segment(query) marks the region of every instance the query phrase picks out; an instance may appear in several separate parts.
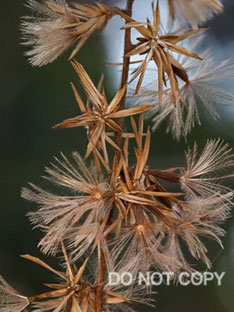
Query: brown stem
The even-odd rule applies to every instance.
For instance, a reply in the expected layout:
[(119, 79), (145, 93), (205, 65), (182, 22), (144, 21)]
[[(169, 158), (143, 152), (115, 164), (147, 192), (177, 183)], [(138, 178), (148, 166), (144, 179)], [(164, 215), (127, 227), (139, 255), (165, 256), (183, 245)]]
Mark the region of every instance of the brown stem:
[[(122, 69), (121, 88), (125, 86), (128, 80), (129, 70), (130, 61), (130, 57), (125, 56), (127, 55), (127, 54), (130, 50), (132, 46), (131, 41), (131, 30), (132, 29), (129, 28), (125, 29), (124, 50), (123, 64)], [(115, 143), (119, 146), (121, 145), (121, 140), (123, 129), (124, 118), (118, 118), (118, 120), (116, 121), (122, 130), (121, 132), (115, 132), (115, 140), (114, 138)], [(132, 15), (132, 9), (134, 1), (135, 0), (127, 0), (127, 5), (126, 9), (125, 14), (131, 17)], [(118, 161), (119, 154), (119, 151), (115, 150), (114, 152), (112, 168), (113, 168), (113, 173)], [(120, 103), (119, 110), (123, 110), (125, 108), (126, 96), (127, 88), (126, 91)]]
[(102, 249), (101, 248), (100, 254), (99, 269), (98, 284), (96, 288), (96, 312), (102, 312), (103, 310), (103, 301), (102, 303), (103, 295), (103, 284), (105, 280), (106, 264), (104, 256)]
[[(98, 284), (96, 288), (96, 303), (95, 312), (103, 312), (103, 304), (102, 300), (103, 296), (103, 284), (105, 280), (106, 270), (106, 264), (104, 256), (102, 249), (100, 251), (99, 267), (99, 271)], [(131, 46), (131, 32), (130, 28), (125, 30), (124, 51), (123, 64), (122, 71), (121, 88), (127, 83), (129, 70), (130, 58), (125, 56), (130, 50)], [(134, 0), (127, 0), (126, 14), (132, 17), (132, 9)], [(121, 144), (121, 139), (123, 130), (120, 132), (115, 132), (115, 142), (119, 147)], [(113, 157), (113, 172), (118, 162), (119, 152), (115, 149)], [(119, 110), (125, 109), (126, 91), (120, 103)], [(119, 126), (123, 129), (123, 124), (124, 118), (118, 118), (117, 122)], [(110, 212), (109, 218), (106, 224), (111, 224), (112, 212)], [(108, 237), (105, 238), (108, 239)], [(113, 207), (112, 210), (113, 212)]]

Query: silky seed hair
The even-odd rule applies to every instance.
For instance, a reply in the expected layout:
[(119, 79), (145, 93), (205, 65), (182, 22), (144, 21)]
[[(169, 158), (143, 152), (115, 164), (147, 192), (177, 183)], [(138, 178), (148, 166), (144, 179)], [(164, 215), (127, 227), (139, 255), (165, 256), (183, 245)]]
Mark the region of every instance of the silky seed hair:
[(21, 295), (14, 290), (0, 275), (0, 311), (2, 312), (6, 312), (10, 311), (15, 312), (20, 312), (24, 310), (29, 304), (28, 298)]
[(181, 94), (185, 102), (182, 101), (178, 95), (176, 105), (171, 100), (171, 89), (165, 89), (163, 96), (163, 103), (161, 107), (158, 104), (158, 93), (153, 89), (152, 84), (149, 84), (142, 93), (141, 98), (146, 100), (146, 103), (155, 103), (154, 107), (148, 112), (148, 118), (152, 118), (152, 129), (155, 131), (165, 119), (168, 122), (167, 131), (172, 133), (172, 135), (179, 141), (181, 137), (186, 138), (196, 125), (201, 125), (201, 120), (200, 116), (203, 112), (207, 112), (215, 121), (221, 118), (219, 111), (233, 104), (234, 95), (226, 90), (223, 82), (234, 77), (234, 68), (232, 63), (227, 59), (221, 62), (215, 61), (210, 50), (206, 50), (200, 54), (203, 60), (202, 62), (196, 60), (189, 62), (189, 60), (185, 58), (180, 61), (183, 63), (188, 75), (189, 79), (187, 83), (180, 81), (179, 88)]
[(28, 0), (27, 7), (33, 12), (34, 16), (23, 18), (21, 25), (23, 45), (33, 47), (25, 53), (28, 58), (30, 63), (34, 66), (41, 66), (52, 62), (60, 56), (64, 52), (73, 45), (76, 44), (69, 58), (72, 59), (75, 55), (82, 47), (91, 35), (98, 30), (104, 30), (110, 19), (115, 15), (115, 11), (106, 7), (98, 1), (96, 6), (83, 5), (75, 3), (69, 4), (63, 0), (40, 0), (39, 2), (34, 0)]
[(172, 23), (176, 18), (181, 22), (185, 22), (195, 29), (206, 22), (214, 16), (214, 14), (219, 14), (223, 12), (223, 4), (218, 0), (195, 0), (191, 1), (181, 0), (168, 0), (169, 15)]

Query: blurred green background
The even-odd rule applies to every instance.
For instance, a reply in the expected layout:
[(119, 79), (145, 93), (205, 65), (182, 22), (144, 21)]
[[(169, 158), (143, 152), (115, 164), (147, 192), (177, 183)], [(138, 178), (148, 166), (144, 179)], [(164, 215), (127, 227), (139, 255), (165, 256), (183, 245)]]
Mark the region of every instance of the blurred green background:
[[(32, 68), (27, 62), (23, 54), (25, 49), (20, 44), (20, 33), (19, 29), (20, 17), (27, 14), (22, 1), (3, 1), (0, 6), (1, 21), (2, 25), (0, 29), (2, 41), (0, 53), (1, 96), (0, 107), (0, 237), (0, 274), (10, 283), (20, 291), (28, 295), (32, 295), (44, 289), (41, 284), (52, 280), (52, 276), (42, 269), (20, 258), (19, 255), (25, 253), (41, 256), (36, 247), (40, 237), (40, 232), (32, 228), (25, 214), (35, 207), (20, 198), (21, 187), (26, 185), (29, 181), (43, 186), (42, 178), (43, 168), (53, 161), (54, 154), (58, 156), (61, 150), (68, 156), (73, 151), (78, 151), (83, 154), (86, 144), (86, 138), (83, 130), (77, 129), (54, 131), (50, 128), (57, 123), (68, 117), (76, 116), (78, 111), (69, 82), (73, 81), (79, 87), (78, 80), (67, 59), (68, 53), (52, 64), (41, 68)], [(202, 286), (198, 287), (169, 287), (163, 286), (158, 289), (157, 302), (157, 311), (170, 312), (185, 311), (196, 312), (200, 311), (213, 312), (225, 312), (234, 311), (234, 236), (233, 217), (226, 222), (225, 227), (227, 234), (223, 241), (225, 249), (221, 250), (217, 245), (208, 242), (211, 257), (214, 267), (213, 271), (226, 272), (222, 285), (218, 287), (213, 283), (206, 287)], [(103, 70), (106, 76), (105, 85), (110, 97), (114, 94), (117, 83), (112, 81), (112, 68), (105, 67), (103, 63), (108, 57), (108, 47), (101, 35), (93, 35), (82, 49), (77, 58), (85, 67), (90, 76), (96, 81)], [(212, 20), (208, 34), (209, 39), (220, 57), (230, 57), (234, 62), (234, 3), (230, 0), (225, 2), (225, 12)], [(196, 140), (203, 146), (208, 138), (221, 137), (234, 148), (234, 107), (230, 107), (220, 111), (221, 119), (216, 122), (209, 118), (205, 112), (202, 117), (202, 126), (194, 129), (188, 139), (188, 143), (192, 144)], [(157, 132), (152, 135), (152, 143), (150, 161), (155, 167), (165, 168), (183, 164), (183, 155), (186, 145), (183, 141), (179, 143), (172, 139), (170, 135), (165, 134), (165, 124)], [(229, 81), (227, 85), (232, 90), (234, 83)], [(49, 259), (48, 263), (54, 263), (55, 259)], [(205, 270), (201, 265), (200, 269)]]

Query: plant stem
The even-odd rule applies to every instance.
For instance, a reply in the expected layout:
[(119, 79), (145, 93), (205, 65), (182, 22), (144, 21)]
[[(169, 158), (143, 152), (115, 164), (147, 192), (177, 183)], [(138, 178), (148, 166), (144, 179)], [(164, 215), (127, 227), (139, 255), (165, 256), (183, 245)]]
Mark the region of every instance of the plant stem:
[[(125, 56), (127, 55), (127, 54), (130, 50), (132, 46), (131, 41), (131, 30), (132, 29), (129, 28), (125, 29), (124, 50), (123, 62), (122, 69), (121, 88), (125, 86), (128, 80), (129, 70), (130, 61), (130, 57)], [(119, 147), (121, 144), (121, 140), (123, 129), (124, 119), (125, 118), (118, 118), (117, 123), (120, 127), (122, 130), (121, 132), (115, 132), (115, 142)], [(132, 9), (134, 1), (135, 0), (127, 0), (127, 4), (125, 14), (126, 14), (131, 17), (132, 15)], [(113, 172), (116, 167), (118, 159), (119, 153), (116, 149), (114, 152), (112, 168), (113, 168)], [(125, 108), (126, 98), (127, 88), (126, 91), (120, 103), (119, 110), (123, 110)]]
[(96, 288), (96, 312), (102, 312), (103, 310), (103, 301), (102, 303), (103, 295), (103, 284), (105, 280), (106, 264), (104, 256), (104, 254), (101, 248), (100, 249), (100, 254), (99, 261), (98, 284)]
[[(103, 251), (100, 247), (99, 267), (98, 284), (96, 288), (96, 306), (95, 308), (96, 312), (103, 312), (103, 304), (102, 300), (103, 296), (103, 284), (105, 280), (106, 270), (106, 264)], [(129, 51), (131, 47), (131, 29), (125, 29), (124, 49), (124, 53), (122, 71), (121, 88), (125, 86), (128, 80), (129, 67), (130, 63), (130, 57), (125, 56)], [(115, 142), (119, 147), (121, 144), (121, 139), (123, 130), (123, 124), (124, 118), (118, 118), (118, 120), (116, 121), (122, 130), (121, 132), (115, 132)], [(127, 15), (132, 16), (132, 9), (134, 0), (127, 0), (126, 13)], [(115, 149), (113, 157), (113, 173), (118, 161), (119, 156), (119, 152)], [(126, 91), (121, 101), (119, 106), (119, 110), (125, 109), (126, 95)], [(112, 216), (112, 212), (110, 212), (109, 220), (108, 220), (107, 224), (110, 223)], [(108, 237), (105, 238), (108, 239)]]

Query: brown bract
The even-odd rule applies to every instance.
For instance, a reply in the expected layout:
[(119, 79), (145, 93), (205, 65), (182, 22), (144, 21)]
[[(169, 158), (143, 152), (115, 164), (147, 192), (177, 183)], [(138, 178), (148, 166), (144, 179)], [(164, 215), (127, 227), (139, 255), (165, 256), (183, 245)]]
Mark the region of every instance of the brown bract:
[(147, 19), (147, 23), (141, 23), (122, 13), (119, 14), (129, 22), (122, 28), (135, 28), (142, 36), (142, 37), (137, 38), (138, 42), (126, 56), (141, 55), (146, 55), (143, 61), (139, 61), (141, 64), (135, 71), (130, 81), (131, 82), (139, 76), (138, 82), (136, 88), (135, 93), (139, 92), (147, 67), (150, 61), (153, 60), (157, 67), (158, 73), (158, 86), (159, 106), (162, 102), (163, 85), (167, 86), (167, 80), (169, 80), (173, 102), (176, 103), (176, 99), (180, 94), (177, 81), (177, 76), (187, 83), (189, 80), (186, 71), (180, 63), (172, 56), (171, 52), (175, 52), (190, 57), (200, 59), (199, 56), (178, 45), (178, 43), (204, 30), (205, 29), (201, 29), (190, 31), (180, 34), (179, 31), (160, 36), (160, 23), (159, 2), (157, 2), (156, 10), (153, 9), (153, 21), (152, 25)]
[[(85, 260), (82, 266), (78, 269), (74, 263), (71, 263), (64, 246), (62, 242), (61, 244), (66, 270), (64, 274), (56, 270), (38, 258), (28, 255), (22, 255), (22, 257), (31, 261), (43, 267), (57, 276), (62, 282), (54, 284), (50, 283), (44, 285), (52, 289), (52, 290), (45, 293), (28, 298), (28, 301), (40, 310), (46, 308), (47, 311), (81, 311), (85, 312), (90, 311), (95, 312), (96, 290), (96, 281), (91, 283), (83, 277), (83, 274), (89, 258)], [(131, 301), (129, 299), (117, 293), (104, 288), (102, 294), (102, 300), (103, 304), (118, 304)], [(109, 312), (108, 307), (103, 311)]]
[(40, 66), (45, 65), (53, 61), (73, 44), (77, 43), (70, 57), (71, 59), (77, 53), (91, 35), (99, 29), (104, 30), (109, 21), (115, 13), (114, 9), (108, 8), (97, 1), (95, 6), (73, 3), (68, 5), (65, 1), (60, 0), (56, 1), (54, 0), (44, 1), (41, 3), (34, 0), (28, 0), (27, 6), (35, 13), (37, 17), (24, 18), (21, 27), (23, 35), (24, 45), (30, 46), (32, 49), (25, 53), (29, 58), (30, 63), (35, 66)]
[[(72, 118), (67, 119), (53, 128), (61, 128), (84, 127), (88, 128), (88, 135), (89, 141), (85, 156), (86, 159), (93, 151), (95, 157), (100, 159), (107, 169), (110, 170), (108, 165), (109, 161), (106, 149), (106, 141), (116, 149), (120, 150), (120, 147), (116, 145), (114, 141), (106, 134), (106, 130), (109, 129), (119, 132), (123, 131), (115, 121), (116, 118), (121, 118), (141, 113), (152, 107), (153, 106), (149, 105), (121, 110), (118, 111), (119, 104), (126, 91), (126, 85), (118, 92), (116, 94), (110, 103), (108, 104), (104, 89), (102, 86), (102, 80), (97, 89), (95, 86), (81, 64), (80, 64), (75, 60), (71, 62), (79, 77), (89, 102), (86, 106), (74, 86), (72, 85), (75, 95), (78, 104), (82, 115)], [(99, 150), (103, 151), (104, 159), (100, 155)]]
[[(135, 149), (136, 163), (135, 165), (129, 167), (128, 162), (128, 141), (126, 138), (122, 155), (114, 176), (113, 185), (117, 185), (118, 187), (115, 194), (115, 202), (127, 225), (149, 224), (155, 217), (163, 220), (165, 223), (170, 225), (170, 216), (173, 216), (170, 202), (178, 202), (177, 196), (183, 195), (180, 193), (175, 193), (169, 192), (159, 184), (157, 180), (150, 174), (149, 167), (147, 166), (150, 144), (150, 130), (147, 131), (144, 144), (143, 143), (143, 117), (140, 115), (138, 130), (134, 119), (131, 116), (131, 121), (137, 145)], [(149, 217), (150, 214), (153, 218)]]
[(77, 45), (71, 54), (70, 58), (71, 60), (80, 49), (93, 32), (99, 29), (104, 31), (109, 21), (116, 13), (114, 9), (109, 8), (97, 1), (95, 6), (87, 5), (83, 5), (76, 3), (71, 3), (71, 11), (74, 15), (80, 22), (66, 26), (69, 28), (70, 26), (71, 28), (76, 27), (77, 31), (77, 38), (79, 41)]

